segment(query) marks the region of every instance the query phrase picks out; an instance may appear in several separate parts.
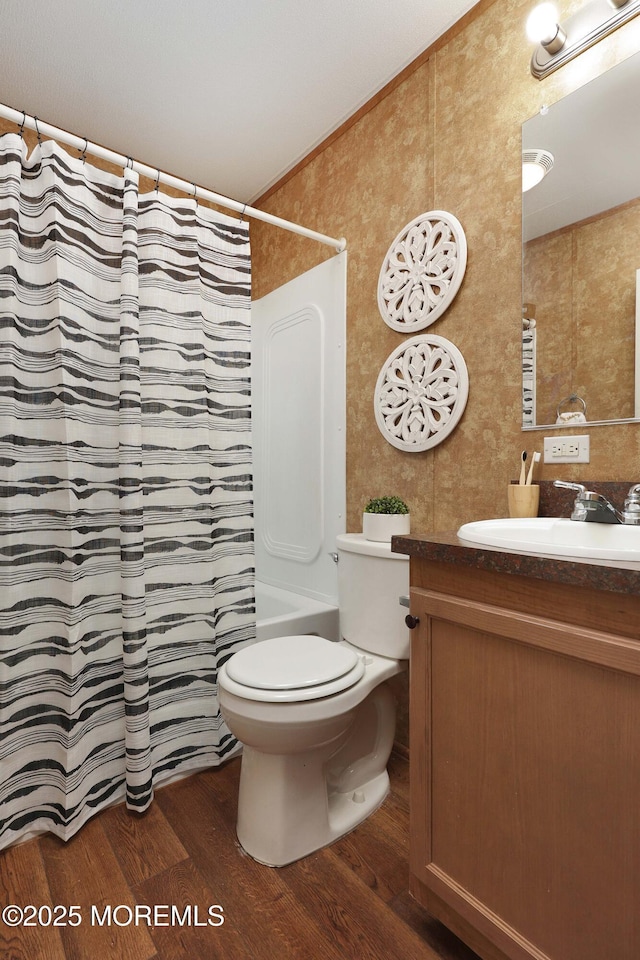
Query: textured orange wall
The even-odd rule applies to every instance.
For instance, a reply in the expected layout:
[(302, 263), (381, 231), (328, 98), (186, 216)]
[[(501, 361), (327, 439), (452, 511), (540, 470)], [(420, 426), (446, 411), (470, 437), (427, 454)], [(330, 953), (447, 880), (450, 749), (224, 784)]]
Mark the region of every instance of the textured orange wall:
[[(534, 0), (497, 0), (492, 5), (480, 4), (480, 14), (343, 134), (264, 201), (266, 211), (348, 241), (347, 446), (348, 530), (361, 530), (361, 512), (367, 497), (391, 493), (405, 497), (411, 508), (413, 532), (453, 529), (463, 521), (506, 514), (506, 484), (515, 476), (521, 449), (541, 449), (543, 432), (523, 433), (520, 428), (521, 208), (520, 125), (544, 104), (550, 104), (640, 48), (639, 18), (544, 81), (536, 81), (529, 72), (530, 49), (523, 27)], [(469, 248), (467, 272), (458, 296), (448, 311), (427, 330), (452, 340), (465, 355), (471, 387), (464, 417), (450, 437), (430, 451), (409, 455), (386, 443), (375, 423), (372, 397), (379, 369), (390, 352), (405, 338), (382, 322), (376, 303), (377, 280), (382, 260), (393, 238), (408, 221), (429, 209), (449, 210), (463, 223)], [(255, 221), (252, 225), (254, 296), (259, 297), (331, 255), (331, 249)], [(640, 429), (635, 424), (591, 428), (591, 464), (559, 467), (542, 466), (541, 476), (571, 479), (640, 479)], [(580, 6), (582, 0), (560, 2), (561, 19)]]

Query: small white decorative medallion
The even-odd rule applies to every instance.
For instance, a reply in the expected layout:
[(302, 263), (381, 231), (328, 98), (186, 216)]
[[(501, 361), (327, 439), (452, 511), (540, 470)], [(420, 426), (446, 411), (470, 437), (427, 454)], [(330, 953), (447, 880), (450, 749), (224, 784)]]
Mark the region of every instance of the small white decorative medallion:
[(436, 210), (423, 214), (404, 227), (392, 243), (383, 262), (378, 281), (378, 305), (384, 321), (396, 331), (410, 333), (427, 327), (442, 315), (456, 296), (465, 273), (467, 257), (466, 237), (459, 221), (450, 213)]
[(460, 420), (467, 402), (469, 386), (468, 371), (461, 353), (453, 343), (441, 337), (433, 335), (422, 335), (406, 341), (393, 351), (381, 369), (375, 388), (374, 403), (376, 422), (385, 439), (394, 446), (404, 451), (421, 452), (438, 444), (450, 434)]

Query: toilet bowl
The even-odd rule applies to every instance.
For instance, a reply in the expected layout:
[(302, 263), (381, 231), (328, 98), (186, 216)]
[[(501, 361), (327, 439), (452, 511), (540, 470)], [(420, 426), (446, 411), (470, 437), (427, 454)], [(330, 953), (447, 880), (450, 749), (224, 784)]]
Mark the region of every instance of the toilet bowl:
[[(343, 836), (380, 806), (389, 791), (387, 765), (395, 734), (395, 701), (387, 681), (408, 667), (408, 635), (398, 597), (408, 592), (408, 558), (392, 555), (388, 544), (372, 543), (355, 534), (338, 537), (340, 599), (348, 585), (351, 591), (344, 616), (340, 603), (341, 629), (346, 639), (336, 642), (312, 635), (274, 638), (250, 645), (235, 653), (218, 671), (219, 708), (229, 728), (243, 746), (238, 806), (237, 837), (244, 850), (258, 862), (279, 867), (305, 856)], [(367, 610), (352, 625), (353, 599), (359, 595), (356, 582), (363, 576), (366, 582)], [(374, 611), (382, 602), (381, 590), (390, 605), (382, 619)], [(362, 624), (365, 628), (365, 647), (351, 638), (362, 639)], [(381, 624), (384, 638), (378, 636)]]

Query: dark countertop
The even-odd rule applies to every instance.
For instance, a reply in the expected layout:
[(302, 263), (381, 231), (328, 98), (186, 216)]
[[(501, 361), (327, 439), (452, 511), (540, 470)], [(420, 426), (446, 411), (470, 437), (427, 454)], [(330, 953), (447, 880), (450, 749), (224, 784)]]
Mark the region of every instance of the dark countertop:
[[(497, 547), (477, 546), (461, 539), (453, 532), (392, 537), (392, 548), (395, 552), (427, 560), (469, 566), (496, 572), (528, 577), (611, 592), (640, 595), (640, 564), (591, 560), (585, 561), (569, 560), (509, 551)], [(572, 496), (570, 491), (558, 491), (549, 483), (540, 482), (540, 516), (570, 516)], [(617, 505), (622, 490), (626, 493), (631, 483), (600, 483), (589, 487), (607, 495)], [(566, 493), (569, 493), (568, 510)]]

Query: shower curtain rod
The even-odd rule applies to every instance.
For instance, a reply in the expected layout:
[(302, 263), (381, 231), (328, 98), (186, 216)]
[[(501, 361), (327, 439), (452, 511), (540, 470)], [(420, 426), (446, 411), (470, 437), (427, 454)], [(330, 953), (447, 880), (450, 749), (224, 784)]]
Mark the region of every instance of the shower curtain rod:
[(25, 126), (41, 134), (65, 143), (81, 151), (124, 167), (129, 166), (140, 174), (195, 196), (198, 199), (204, 199), (240, 213), (242, 217), (248, 216), (333, 247), (339, 252), (346, 250), (346, 238), (335, 239), (242, 203), (220, 195), (189, 182), (165, 173), (134, 160), (76, 136), (62, 129), (43, 122), (38, 118), (27, 115), (4, 104), (0, 104), (0, 117), (12, 121), (21, 127)]

